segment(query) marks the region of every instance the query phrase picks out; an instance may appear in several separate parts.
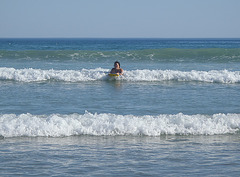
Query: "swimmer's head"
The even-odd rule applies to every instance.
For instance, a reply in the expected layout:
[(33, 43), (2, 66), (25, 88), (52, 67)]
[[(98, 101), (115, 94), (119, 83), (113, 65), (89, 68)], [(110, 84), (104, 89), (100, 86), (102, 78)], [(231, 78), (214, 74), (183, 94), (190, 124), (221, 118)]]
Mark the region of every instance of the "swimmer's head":
[(114, 67), (117, 63), (119, 66), (120, 68), (120, 62), (116, 61), (115, 60)]

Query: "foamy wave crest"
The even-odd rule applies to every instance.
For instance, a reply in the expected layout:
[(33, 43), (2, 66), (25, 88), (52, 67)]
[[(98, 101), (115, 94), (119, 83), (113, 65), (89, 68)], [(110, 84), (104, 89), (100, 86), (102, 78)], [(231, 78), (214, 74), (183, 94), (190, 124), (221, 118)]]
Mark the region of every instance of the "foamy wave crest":
[[(189, 82), (194, 81), (194, 82), (227, 83), (240, 83), (240, 71), (217, 70), (205, 71), (197, 71), (193, 70), (191, 71), (157, 70), (150, 70), (144, 69), (146, 70), (139, 70), (125, 71), (124, 75), (116, 79), (121, 81), (142, 82), (140, 81), (148, 82), (155, 81), (153, 82), (170, 81), (185, 81)], [(71, 82), (94, 81), (108, 80), (112, 80), (107, 76), (109, 69), (98, 68), (94, 69), (83, 69), (78, 71), (76, 70), (54, 70), (28, 69), (1, 68), (0, 69), (0, 80), (10, 80), (24, 82), (49, 81), (48, 80)]]
[(33, 69), (32, 68), (28, 69), (24, 69), (4, 68), (0, 68), (0, 80), (11, 80), (25, 82), (48, 81), (47, 80), (63, 81), (70, 82), (88, 81), (101, 80), (105, 78), (106, 78), (106, 73), (110, 71), (107, 69), (101, 69), (101, 68), (86, 70), (88, 69), (83, 69), (79, 71), (73, 70), (52, 70), (54, 69), (49, 70)]
[(182, 71), (166, 70), (137, 70), (129, 72), (126, 75), (126, 80), (133, 81), (189, 81), (187, 82), (193, 81), (202, 82), (206, 82), (215, 83), (213, 82), (222, 83), (239, 83), (240, 81), (240, 72), (238, 71), (219, 70), (203, 71), (196, 71), (194, 70), (186, 72)]
[(31, 137), (44, 136), (59, 137), (63, 136), (84, 135), (105, 136), (109, 135), (114, 136), (118, 135), (127, 136), (143, 136), (178, 135), (202, 135), (229, 134), (239, 133), (240, 127), (240, 114), (215, 114), (210, 116), (204, 115), (185, 115), (181, 113), (174, 115), (166, 115), (164, 114), (156, 116), (147, 115), (143, 116), (106, 114), (92, 114), (87, 112), (82, 115), (78, 114), (62, 115), (58, 114), (46, 115), (41, 115), (23, 114), (19, 115), (11, 114), (6, 114), (0, 115), (0, 135), (4, 137), (12, 137), (27, 136)]

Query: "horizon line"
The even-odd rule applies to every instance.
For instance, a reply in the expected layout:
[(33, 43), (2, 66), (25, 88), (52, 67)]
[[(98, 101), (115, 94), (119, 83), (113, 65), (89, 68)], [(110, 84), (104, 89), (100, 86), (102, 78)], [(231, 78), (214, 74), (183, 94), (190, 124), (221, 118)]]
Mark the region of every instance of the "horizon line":
[(0, 37), (0, 39), (240, 39), (240, 37)]

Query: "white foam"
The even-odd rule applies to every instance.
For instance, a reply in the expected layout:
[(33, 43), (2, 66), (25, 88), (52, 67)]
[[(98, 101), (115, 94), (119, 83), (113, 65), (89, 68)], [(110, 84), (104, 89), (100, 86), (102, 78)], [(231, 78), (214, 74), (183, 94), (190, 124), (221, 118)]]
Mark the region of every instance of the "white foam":
[(127, 80), (136, 81), (192, 81), (205, 82), (209, 82), (214, 83), (212, 82), (225, 83), (239, 83), (240, 81), (240, 72), (238, 71), (219, 70), (203, 71), (196, 71), (194, 70), (186, 72), (186, 71), (163, 70), (135, 70), (126, 73), (126, 78)]
[(181, 113), (174, 115), (163, 114), (155, 116), (148, 115), (142, 116), (126, 115), (104, 114), (93, 114), (86, 112), (84, 115), (78, 114), (63, 115), (59, 114), (45, 115), (41, 115), (23, 114), (19, 115), (11, 114), (6, 114), (0, 115), (0, 135), (6, 137), (31, 136), (29, 137), (44, 136), (49, 136), (54, 137), (78, 135), (94, 135), (98, 136), (103, 135), (109, 135), (114, 136), (118, 135), (129, 136), (138, 136), (142, 135), (149, 136), (159, 136), (164, 134), (173, 135), (179, 134), (182, 135), (211, 135), (218, 134), (239, 133), (240, 127), (240, 114), (226, 114), (202, 115), (185, 115)]
[[(216, 83), (240, 83), (240, 71), (217, 70), (205, 71), (199, 71), (191, 70), (193, 71), (158, 70), (150, 70), (144, 69), (146, 70), (139, 70), (125, 71), (123, 76), (120, 77), (119, 80), (130, 81), (132, 82), (145, 81), (149, 82), (154, 81), (160, 82), (163, 81), (184, 81), (191, 82), (191, 81)], [(98, 68), (94, 69), (70, 70), (51, 70), (31, 69), (33, 68), (27, 69), (1, 68), (0, 68), (0, 80), (11, 80), (23, 82), (31, 82), (40, 81), (53, 80), (71, 82), (91, 81), (104, 80), (108, 80), (107, 74), (109, 71), (109, 69)]]
[(42, 81), (53, 80), (71, 82), (88, 81), (101, 80), (105, 78), (106, 74), (109, 70), (100, 68), (87, 70), (88, 69), (83, 69), (79, 71), (73, 70), (52, 70), (54, 69), (49, 70), (33, 69), (32, 68), (28, 69), (24, 69), (4, 68), (0, 68), (0, 80), (11, 80), (25, 82), (31, 82)]

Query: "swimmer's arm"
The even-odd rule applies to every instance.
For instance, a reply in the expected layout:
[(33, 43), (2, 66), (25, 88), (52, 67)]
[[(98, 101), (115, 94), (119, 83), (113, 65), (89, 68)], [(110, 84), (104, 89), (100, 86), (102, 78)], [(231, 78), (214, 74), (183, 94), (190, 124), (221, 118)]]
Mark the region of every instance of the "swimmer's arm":
[(122, 75), (123, 75), (123, 70), (122, 68), (120, 73), (117, 74)]

